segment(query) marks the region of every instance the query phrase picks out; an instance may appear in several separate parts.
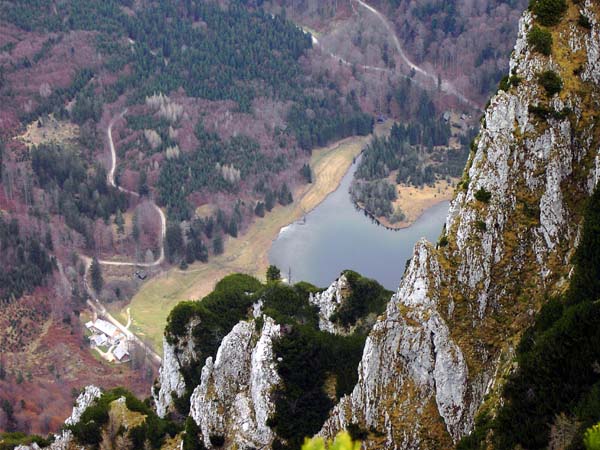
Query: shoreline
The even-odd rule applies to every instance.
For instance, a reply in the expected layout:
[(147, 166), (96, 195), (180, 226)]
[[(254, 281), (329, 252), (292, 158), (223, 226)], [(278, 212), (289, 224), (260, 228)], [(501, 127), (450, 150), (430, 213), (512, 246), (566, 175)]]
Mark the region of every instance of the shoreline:
[(419, 215), (409, 221), (403, 221), (399, 223), (401, 225), (396, 225), (386, 224), (387, 221), (383, 218), (378, 217), (373, 215), (361, 206), (355, 202), (353, 202), (356, 209), (361, 212), (379, 226), (380, 226), (390, 231), (398, 231), (406, 229), (411, 227), (415, 225), (424, 214), (431, 209), (437, 206), (442, 203), (446, 202), (450, 202), (453, 198), (441, 198), (433, 202), (421, 211)]
[(338, 141), (327, 147), (316, 149), (312, 153), (310, 164), (313, 171), (313, 183), (300, 186), (294, 190), (295, 202), (286, 206), (278, 205), (263, 218), (257, 218), (239, 238), (226, 238), (224, 254), (211, 258), (207, 263), (195, 262), (185, 271), (173, 267), (144, 283), (125, 308), (118, 315), (123, 315), (127, 306), (131, 307), (132, 330), (141, 337), (149, 340), (156, 351), (162, 355), (162, 338), (167, 317), (173, 307), (181, 301), (202, 299), (213, 290), (216, 283), (226, 275), (237, 272), (244, 273), (263, 279), (269, 263), (269, 251), (282, 229), (296, 222), (319, 205), (332, 193), (336, 191), (355, 159), (374, 136), (389, 132), (392, 125), (390, 121), (376, 126), (373, 133), (367, 136), (354, 136)]
[[(388, 123), (378, 125), (371, 135), (349, 137), (323, 148), (315, 149), (311, 157), (310, 164), (313, 171), (313, 183), (300, 186), (293, 191), (295, 200), (292, 204), (285, 206), (278, 205), (263, 218), (256, 218), (243, 235), (237, 238), (226, 238), (225, 251), (222, 255), (214, 256), (206, 263), (195, 262), (186, 271), (174, 266), (144, 283), (128, 304), (118, 312), (118, 317), (125, 317), (126, 308), (130, 307), (132, 320), (131, 330), (142, 338), (150, 342), (157, 353), (162, 356), (162, 338), (168, 315), (175, 305), (183, 301), (200, 300), (211, 292), (218, 281), (232, 273), (245, 273), (263, 280), (269, 263), (269, 254), (273, 244), (279, 236), (282, 230), (296, 223), (326, 200), (337, 189), (357, 158), (371, 139), (389, 131), (392, 124), (390, 120)], [(426, 207), (409, 223), (402, 223), (401, 227), (391, 228), (380, 222), (375, 218), (371, 218), (387, 229), (395, 231), (412, 226), (426, 211), (440, 203), (451, 200), (451, 196), (440, 196)]]
[(451, 179), (450, 184), (444, 180), (437, 181), (434, 186), (428, 186), (418, 187), (404, 184), (396, 185), (398, 199), (393, 202), (393, 206), (402, 210), (407, 215), (406, 219), (395, 224), (391, 224), (385, 217), (379, 217), (372, 214), (368, 211), (360, 204), (353, 201), (355, 207), (376, 223), (381, 226), (391, 231), (395, 231), (405, 229), (412, 226), (430, 209), (446, 201), (450, 202), (453, 198), (456, 190), (455, 185), (459, 179)]

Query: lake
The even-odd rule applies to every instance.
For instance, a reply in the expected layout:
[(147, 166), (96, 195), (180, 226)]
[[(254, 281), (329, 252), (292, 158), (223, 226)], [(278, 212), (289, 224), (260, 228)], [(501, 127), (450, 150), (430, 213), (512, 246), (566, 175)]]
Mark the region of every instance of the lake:
[(269, 254), (270, 263), (279, 267), (283, 277), (287, 278), (291, 268), (292, 282), (307, 281), (319, 287), (327, 287), (338, 277), (343, 270), (350, 269), (377, 280), (388, 289), (395, 291), (402, 277), (407, 260), (411, 257), (415, 243), (423, 236), (431, 242), (436, 242), (441, 232), (449, 207), (449, 202), (443, 202), (429, 209), (410, 227), (399, 230), (389, 230), (376, 224), (361, 211), (355, 208), (350, 198), (349, 189), (357, 164), (356, 162), (344, 177), (337, 190), (331, 194), (317, 207), (306, 215), (306, 220), (297, 222), (282, 229), (273, 244)]

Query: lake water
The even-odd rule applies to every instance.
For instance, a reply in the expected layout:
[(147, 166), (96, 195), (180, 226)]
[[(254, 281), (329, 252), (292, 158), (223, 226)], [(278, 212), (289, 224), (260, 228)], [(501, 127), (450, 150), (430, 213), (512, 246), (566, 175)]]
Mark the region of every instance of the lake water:
[(279, 267), (283, 276), (287, 278), (290, 267), (293, 282), (304, 280), (320, 287), (327, 287), (338, 277), (343, 270), (352, 269), (368, 277), (376, 279), (389, 290), (396, 290), (403, 274), (407, 260), (411, 257), (415, 243), (423, 236), (431, 242), (436, 242), (441, 232), (449, 207), (448, 201), (441, 203), (429, 209), (409, 228), (393, 231), (378, 225), (354, 207), (348, 191), (356, 168), (355, 163), (344, 177), (338, 189), (329, 196), (316, 208), (306, 215), (306, 222), (300, 221), (283, 228), (273, 244), (269, 254), (270, 263)]

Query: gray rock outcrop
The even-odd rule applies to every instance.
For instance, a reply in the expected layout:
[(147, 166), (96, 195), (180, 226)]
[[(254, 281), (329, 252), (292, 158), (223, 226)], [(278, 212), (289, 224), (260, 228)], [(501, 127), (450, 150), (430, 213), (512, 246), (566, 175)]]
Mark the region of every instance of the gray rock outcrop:
[(190, 415), (200, 428), (205, 445), (209, 448), (213, 448), (213, 441), (221, 439), (226, 443), (226, 448), (269, 448), (275, 437), (274, 433), (267, 425), (267, 420), (274, 411), (271, 393), (280, 381), (276, 369), (273, 351), (273, 340), (279, 337), (281, 332), (280, 327), (271, 318), (264, 316), (264, 322), (261, 329), (257, 331), (255, 321), (239, 322), (222, 341), (214, 361), (212, 357), (208, 357), (202, 370), (201, 381), (194, 391), (190, 401)]
[[(364, 447), (393, 449), (450, 447), (472, 429), (475, 415), (489, 392), (498, 392), (502, 382), (497, 375), (510, 370), (514, 344), (533, 319), (545, 295), (565, 283), (581, 222), (582, 198), (591, 193), (598, 180), (598, 147), (593, 145), (595, 125), (585, 110), (595, 109), (599, 101), (598, 86), (583, 86), (583, 82), (596, 83), (600, 80), (599, 52), (600, 32), (592, 3), (588, 0), (580, 8), (593, 25), (589, 34), (569, 25), (554, 44), (586, 58), (580, 77), (569, 68), (562, 68), (559, 61), (532, 51), (527, 41), (527, 34), (535, 19), (526, 11), (521, 21), (518, 40), (510, 62), (514, 85), (506, 91), (501, 90), (492, 98), (466, 172), (450, 208), (445, 227), (446, 244), (438, 249), (422, 240), (416, 246), (411, 263), (383, 318), (377, 322), (367, 340), (359, 368), (359, 381), (351, 394), (342, 398), (320, 433), (329, 437), (352, 424), (370, 434)], [(565, 79), (565, 91), (548, 98), (538, 81), (539, 73), (546, 70), (555, 70)], [(582, 89), (568, 88), (580, 84)]]

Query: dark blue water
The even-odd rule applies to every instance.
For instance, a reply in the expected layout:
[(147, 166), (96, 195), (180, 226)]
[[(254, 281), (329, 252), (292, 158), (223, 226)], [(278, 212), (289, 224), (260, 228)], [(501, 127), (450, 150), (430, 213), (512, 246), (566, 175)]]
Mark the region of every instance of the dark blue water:
[(368, 277), (376, 279), (389, 290), (396, 290), (403, 274), (406, 262), (412, 255), (414, 245), (422, 236), (435, 243), (440, 234), (448, 211), (449, 203), (443, 202), (429, 209), (409, 228), (393, 231), (378, 225), (354, 207), (348, 192), (356, 166), (355, 163), (344, 177), (338, 189), (306, 216), (306, 223), (300, 221), (282, 229), (278, 237), (274, 242), (269, 254), (270, 263), (278, 266), (286, 278), (290, 269), (293, 282), (304, 280), (321, 287), (326, 287), (339, 276), (343, 270), (352, 269)]

